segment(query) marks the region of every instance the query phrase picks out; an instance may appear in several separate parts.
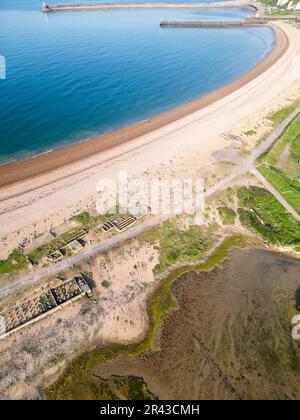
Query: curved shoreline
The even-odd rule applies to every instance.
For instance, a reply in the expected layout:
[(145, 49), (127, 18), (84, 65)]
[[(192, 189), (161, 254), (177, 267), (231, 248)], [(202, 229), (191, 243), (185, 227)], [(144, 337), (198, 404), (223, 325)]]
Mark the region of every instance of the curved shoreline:
[(286, 51), (289, 45), (288, 37), (283, 30), (276, 26), (270, 25), (275, 32), (276, 44), (273, 50), (261, 61), (246, 73), (239, 78), (224, 86), (206, 95), (156, 116), (151, 119), (129, 126), (113, 132), (97, 136), (91, 139), (53, 150), (26, 160), (17, 161), (0, 166), (0, 189), (4, 187), (45, 174), (52, 171), (83, 160), (97, 154), (119, 146), (158, 129), (197, 111), (219, 100), (245, 85), (269, 69)]

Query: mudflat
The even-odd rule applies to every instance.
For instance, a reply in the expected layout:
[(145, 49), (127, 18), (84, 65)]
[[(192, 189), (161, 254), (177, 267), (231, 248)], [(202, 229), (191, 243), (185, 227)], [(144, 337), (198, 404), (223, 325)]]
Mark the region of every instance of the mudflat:
[(276, 253), (258, 249), (233, 250), (230, 257), (223, 264), (209, 272), (191, 272), (183, 275), (174, 283), (172, 291), (179, 308), (166, 317), (161, 333), (158, 350), (149, 352), (139, 357), (123, 357), (95, 366), (91, 375), (93, 379), (93, 389), (86, 388), (85, 395), (76, 395), (77, 383), (62, 387), (58, 396), (64, 398), (73, 397), (101, 398), (100, 384), (114, 375), (124, 377), (140, 377), (144, 379), (150, 391), (161, 399), (298, 399), (300, 395), (300, 344), (292, 339), (291, 330), (291, 320), (295, 312), (295, 292), (299, 285), (299, 260)]

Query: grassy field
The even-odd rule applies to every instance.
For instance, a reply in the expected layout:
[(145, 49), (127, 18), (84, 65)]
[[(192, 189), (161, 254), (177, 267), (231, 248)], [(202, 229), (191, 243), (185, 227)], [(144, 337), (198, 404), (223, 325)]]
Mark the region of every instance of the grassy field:
[[(291, 146), (291, 159), (293, 159), (293, 161), (299, 164), (300, 162), (300, 121), (298, 127), (299, 127), (299, 131), (295, 137), (293, 138)], [(298, 120), (299, 122), (300, 120), (300, 116)]]
[(259, 169), (262, 174), (281, 194), (292, 207), (300, 214), (300, 179), (292, 179), (286, 175), (284, 171), (270, 166), (263, 165)]
[(298, 116), (288, 127), (284, 134), (282, 136), (270, 150), (262, 157), (261, 161), (271, 165), (275, 166), (279, 163), (280, 157), (284, 151), (287, 145), (291, 144), (291, 154), (290, 159), (294, 160), (292, 163), (298, 162), (300, 158), (300, 152), (299, 148), (300, 142), (300, 116)]
[(255, 186), (248, 187), (241, 187), (238, 191), (239, 207), (239, 215), (241, 224), (260, 236), (265, 240), (272, 244), (297, 247), (298, 248), (300, 244), (300, 223), (295, 220), (276, 199), (273, 195), (266, 190)]
[(283, 135), (271, 149), (259, 159), (262, 164), (259, 169), (262, 174), (281, 194), (292, 207), (300, 214), (300, 116), (298, 116), (289, 126)]

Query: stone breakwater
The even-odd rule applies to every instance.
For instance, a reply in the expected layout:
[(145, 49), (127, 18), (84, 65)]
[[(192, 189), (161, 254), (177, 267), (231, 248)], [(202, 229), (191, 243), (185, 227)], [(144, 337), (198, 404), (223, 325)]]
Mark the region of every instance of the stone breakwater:
[(249, 7), (257, 9), (252, 0), (235, 0), (237, 1), (232, 1), (209, 3), (141, 3), (129, 3), (125, 4), (119, 3), (90, 4), (72, 5), (48, 5), (43, 2), (42, 9), (43, 13), (44, 12), (67, 11), (94, 10), (121, 9), (202, 9), (213, 8), (236, 7)]

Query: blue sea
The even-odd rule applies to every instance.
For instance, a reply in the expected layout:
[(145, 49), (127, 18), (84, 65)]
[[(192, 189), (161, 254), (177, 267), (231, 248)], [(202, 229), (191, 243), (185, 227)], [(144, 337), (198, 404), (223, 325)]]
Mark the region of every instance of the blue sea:
[[(249, 10), (236, 8), (212, 10), (120, 10), (65, 12), (43, 14), (40, 10), (42, 1), (32, 0), (0, 0), (0, 54), (6, 58), (7, 74), (6, 80), (0, 80), (0, 163), (27, 157), (123, 127), (156, 115), (214, 90), (237, 78), (247, 71), (271, 51), (275, 41), (273, 31), (269, 28), (170, 28), (160, 28), (159, 19), (235, 18), (239, 19), (250, 13)], [(69, 4), (69, 0), (58, 0), (54, 3)], [(72, 0), (71, 3), (83, 3), (83, 0)]]

